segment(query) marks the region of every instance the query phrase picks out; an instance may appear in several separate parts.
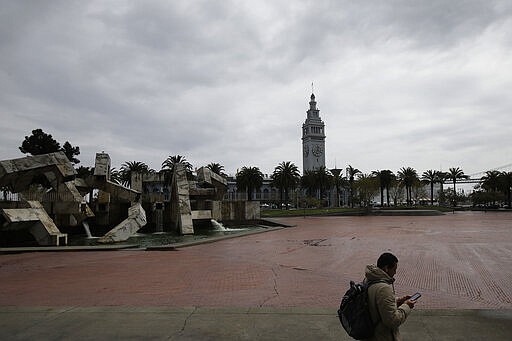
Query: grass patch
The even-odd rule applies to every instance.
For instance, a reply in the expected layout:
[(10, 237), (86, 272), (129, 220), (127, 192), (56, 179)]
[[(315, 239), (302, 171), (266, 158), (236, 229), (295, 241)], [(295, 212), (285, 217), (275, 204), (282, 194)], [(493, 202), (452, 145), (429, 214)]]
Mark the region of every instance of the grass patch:
[(357, 208), (351, 209), (353, 208), (308, 208), (306, 209), (299, 209), (279, 210), (281, 209), (263, 210), (261, 212), (261, 217), (275, 217), (298, 216), (326, 215), (349, 214), (362, 214), (364, 211), (364, 209)]
[[(263, 218), (301, 216), (328, 215), (360, 215), (367, 214), (368, 210), (365, 208), (308, 208), (306, 209), (275, 209), (261, 210), (261, 217)], [(380, 208), (380, 210), (437, 210), (443, 212), (451, 212), (454, 210), (450, 207), (438, 206), (418, 206), (410, 207), (401, 206), (397, 207), (392, 207)]]
[(452, 207), (440, 206), (410, 206), (412, 207), (406, 206), (399, 206), (397, 207), (390, 207), (380, 208), (383, 210), (436, 210), (442, 212), (452, 212), (453, 208)]

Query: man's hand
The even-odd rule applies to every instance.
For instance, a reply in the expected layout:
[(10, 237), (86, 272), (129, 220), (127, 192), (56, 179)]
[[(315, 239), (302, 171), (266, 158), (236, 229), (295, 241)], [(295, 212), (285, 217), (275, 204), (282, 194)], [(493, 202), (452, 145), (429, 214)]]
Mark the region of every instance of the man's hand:
[(414, 306), (416, 302), (416, 300), (411, 300), (409, 299), (404, 302), (411, 308), (411, 309), (415, 307)]
[(410, 294), (405, 296), (396, 299), (397, 305), (398, 307), (405, 303), (409, 298), (411, 298)]

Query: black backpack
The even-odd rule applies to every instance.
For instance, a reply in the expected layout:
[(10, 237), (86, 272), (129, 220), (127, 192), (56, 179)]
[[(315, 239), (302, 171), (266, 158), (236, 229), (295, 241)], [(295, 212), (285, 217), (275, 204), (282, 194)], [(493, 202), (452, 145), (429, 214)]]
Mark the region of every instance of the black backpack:
[(362, 340), (373, 336), (375, 327), (370, 315), (368, 297), (368, 287), (373, 284), (379, 282), (367, 282), (355, 283), (354, 281), (350, 281), (350, 287), (346, 292), (341, 301), (340, 307), (338, 311), (338, 316), (341, 323), (348, 335), (357, 340)]

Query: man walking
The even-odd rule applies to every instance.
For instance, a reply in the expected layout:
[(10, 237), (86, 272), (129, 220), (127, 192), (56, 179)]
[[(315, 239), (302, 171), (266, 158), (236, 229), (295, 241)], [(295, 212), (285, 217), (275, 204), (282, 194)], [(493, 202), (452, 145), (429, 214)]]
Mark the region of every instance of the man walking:
[(375, 326), (375, 334), (367, 341), (398, 341), (402, 340), (399, 332), (399, 326), (404, 322), (417, 301), (410, 300), (410, 296), (404, 296), (396, 299), (393, 285), (398, 263), (397, 257), (390, 253), (384, 253), (378, 258), (377, 265), (368, 265), (365, 270), (365, 280), (371, 284), (368, 289), (368, 294), (370, 313)]

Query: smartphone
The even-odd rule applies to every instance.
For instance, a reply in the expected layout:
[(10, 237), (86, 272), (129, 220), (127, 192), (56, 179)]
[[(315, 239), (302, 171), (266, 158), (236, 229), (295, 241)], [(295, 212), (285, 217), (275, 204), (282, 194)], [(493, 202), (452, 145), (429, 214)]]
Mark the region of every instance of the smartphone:
[(409, 300), (414, 300), (414, 301), (418, 299), (422, 296), (421, 293), (418, 292), (416, 293), (415, 294), (411, 296)]

